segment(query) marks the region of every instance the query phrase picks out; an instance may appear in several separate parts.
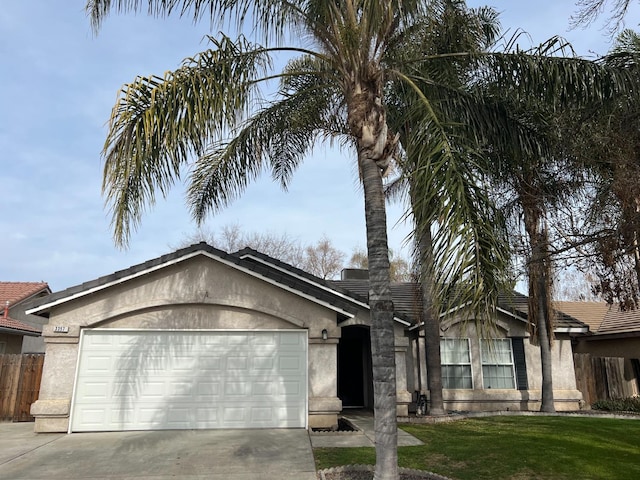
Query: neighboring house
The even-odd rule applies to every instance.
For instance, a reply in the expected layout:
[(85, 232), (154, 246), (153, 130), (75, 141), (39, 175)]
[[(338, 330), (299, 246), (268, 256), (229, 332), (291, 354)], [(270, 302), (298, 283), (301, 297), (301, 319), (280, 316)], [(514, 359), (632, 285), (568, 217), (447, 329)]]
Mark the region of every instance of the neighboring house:
[[(334, 427), (343, 408), (373, 406), (367, 279), (326, 281), (248, 248), (232, 255), (201, 243), (45, 297), (28, 312), (49, 318), (43, 332), (47, 346), (39, 399), (32, 408), (38, 432), (213, 428)], [(447, 389), (445, 395), (450, 409), (530, 409), (540, 405), (539, 353), (528, 341), (526, 313), (514, 306), (500, 309), (495, 339), (482, 343), (469, 325), (466, 330), (454, 319), (444, 319), (442, 328)], [(406, 416), (414, 404), (416, 391), (425, 391), (424, 352), (415, 307), (416, 285), (400, 284), (392, 286), (396, 308), (394, 322), (398, 404), (397, 415)], [(559, 327), (554, 349), (554, 376), (558, 409), (577, 409), (581, 394), (575, 389), (569, 332), (588, 328), (568, 316)], [(500, 353), (495, 361), (488, 351)]]
[[(574, 352), (578, 354), (589, 354), (595, 358), (602, 358), (621, 359), (620, 378), (607, 378), (599, 396), (624, 396), (623, 392), (630, 394), (640, 394), (640, 310), (621, 311), (617, 305), (609, 305), (604, 302), (556, 302), (556, 308), (579, 319), (590, 326), (590, 333), (575, 338)], [(614, 372), (604, 372), (605, 376)]]
[(38, 316), (25, 314), (25, 309), (30, 301), (39, 297), (48, 295), (52, 292), (46, 282), (0, 282), (0, 354), (39, 353), (44, 352), (44, 342), (40, 335), (44, 319)]

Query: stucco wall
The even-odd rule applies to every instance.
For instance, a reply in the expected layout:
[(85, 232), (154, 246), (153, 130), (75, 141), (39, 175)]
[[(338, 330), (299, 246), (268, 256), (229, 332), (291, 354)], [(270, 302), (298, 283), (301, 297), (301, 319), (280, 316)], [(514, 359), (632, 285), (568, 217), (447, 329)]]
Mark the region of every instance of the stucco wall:
[(9, 354), (17, 354), (21, 353), (21, 349), (23, 340), (23, 337), (19, 335), (15, 335), (4, 333), (0, 333), (0, 343), (4, 344), (4, 349), (0, 353)]
[[(471, 367), (473, 382), (473, 389), (444, 389), (443, 394), (446, 409), (468, 411), (515, 410), (538, 410), (541, 402), (541, 364), (539, 348), (530, 342), (526, 323), (499, 312), (495, 327), (481, 334), (473, 321), (461, 322), (455, 318), (441, 323), (441, 338), (470, 338)], [(523, 338), (528, 385), (528, 390), (506, 389), (484, 389), (483, 385), (480, 340), (483, 336), (487, 338), (508, 338), (512, 337)], [(553, 360), (552, 371), (554, 388), (555, 404), (557, 410), (577, 410), (582, 396), (576, 387), (571, 341), (567, 335), (558, 335), (552, 347), (552, 356)], [(413, 389), (428, 395), (424, 338), (414, 331), (411, 343), (412, 351), (411, 355), (415, 362), (420, 362), (415, 370)]]
[[(204, 256), (198, 256), (52, 308), (49, 323), (45, 328), (46, 355), (39, 400), (31, 407), (36, 420), (36, 431), (66, 431), (75, 374), (80, 332), (82, 328), (191, 329), (308, 329), (309, 345), (309, 401), (310, 425), (337, 424), (337, 414), (341, 409), (341, 403), (337, 397), (336, 366), (336, 345), (340, 335), (335, 311)], [(55, 333), (55, 327), (68, 327), (68, 333)], [(327, 329), (330, 339), (325, 341), (321, 339), (323, 329)], [(317, 365), (322, 365), (323, 371), (319, 371)]]

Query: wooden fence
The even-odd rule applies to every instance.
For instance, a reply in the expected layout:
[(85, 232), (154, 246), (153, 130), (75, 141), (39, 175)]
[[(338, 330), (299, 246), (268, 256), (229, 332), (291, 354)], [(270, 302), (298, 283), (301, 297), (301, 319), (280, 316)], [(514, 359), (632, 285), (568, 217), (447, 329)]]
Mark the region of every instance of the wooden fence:
[(0, 358), (0, 420), (10, 420), (18, 422), (35, 420), (30, 414), (31, 404), (36, 401), (38, 397), (44, 359), (44, 354), (2, 354)]
[(589, 405), (598, 400), (607, 400), (615, 398), (623, 398), (628, 397), (634, 394), (633, 382), (625, 379), (625, 359), (616, 357), (595, 357), (587, 353), (574, 354), (574, 362), (576, 381), (578, 390), (583, 394), (584, 401)]

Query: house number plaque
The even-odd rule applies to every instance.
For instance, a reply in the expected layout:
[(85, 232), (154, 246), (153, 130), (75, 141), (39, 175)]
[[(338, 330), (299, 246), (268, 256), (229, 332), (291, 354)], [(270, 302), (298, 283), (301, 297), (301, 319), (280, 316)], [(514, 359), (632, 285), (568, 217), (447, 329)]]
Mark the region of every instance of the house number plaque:
[(68, 333), (69, 331), (69, 327), (67, 326), (54, 326), (54, 333)]

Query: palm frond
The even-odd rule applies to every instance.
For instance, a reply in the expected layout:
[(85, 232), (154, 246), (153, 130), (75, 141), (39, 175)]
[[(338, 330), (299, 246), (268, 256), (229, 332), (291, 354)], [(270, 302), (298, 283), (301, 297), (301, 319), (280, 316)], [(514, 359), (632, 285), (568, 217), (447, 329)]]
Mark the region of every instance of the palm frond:
[(286, 190), (292, 175), (302, 160), (314, 145), (317, 139), (343, 135), (346, 130), (341, 103), (335, 100), (341, 98), (334, 84), (327, 83), (321, 67), (322, 62), (310, 57), (302, 57), (291, 62), (284, 71), (278, 100), (253, 114), (249, 121), (242, 125), (229, 141), (217, 143), (196, 161), (193, 169), (188, 194), (188, 201), (194, 218), (199, 222), (211, 211), (216, 211), (226, 206), (245, 190), (247, 185), (265, 170), (270, 169), (273, 178)]
[(266, 42), (273, 39), (277, 43), (283, 40), (286, 32), (303, 24), (303, 15), (299, 2), (285, 2), (274, 0), (257, 1), (247, 0), (88, 0), (85, 9), (91, 21), (94, 30), (97, 31), (109, 13), (142, 12), (155, 17), (166, 17), (174, 15), (189, 18), (195, 23), (201, 20), (208, 20), (212, 26), (221, 26), (226, 22), (231, 22), (239, 32), (246, 26), (250, 26), (255, 32), (262, 35), (262, 39)]
[(202, 155), (213, 138), (231, 129), (247, 115), (257, 96), (256, 82), (262, 77), (271, 62), (267, 52), (241, 38), (237, 42), (223, 36), (221, 39), (211, 39), (215, 47), (185, 61), (181, 68), (162, 77), (138, 77), (134, 82), (123, 87), (111, 117), (108, 136), (104, 148), (103, 193), (111, 210), (116, 244), (126, 244), (131, 232), (138, 225), (144, 208), (154, 204), (156, 191), (166, 195), (170, 186), (180, 177), (180, 168), (194, 155)]

